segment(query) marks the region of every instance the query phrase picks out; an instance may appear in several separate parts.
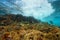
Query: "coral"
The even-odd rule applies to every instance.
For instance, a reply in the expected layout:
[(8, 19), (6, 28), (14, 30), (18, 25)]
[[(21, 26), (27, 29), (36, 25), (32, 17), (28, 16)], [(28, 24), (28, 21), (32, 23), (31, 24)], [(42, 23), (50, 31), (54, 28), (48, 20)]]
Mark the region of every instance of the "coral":
[[(8, 16), (7, 17), (3, 17), (0, 19), (0, 40), (60, 40), (60, 28), (56, 26), (53, 25), (51, 25), (47, 23), (40, 22), (39, 24), (37, 21), (36, 23), (32, 23), (28, 21), (25, 21), (25, 20), (24, 21), (17, 21), (17, 20), (13, 20), (12, 18), (14, 17), (14, 19), (16, 19), (15, 17), (17, 16), (14, 16), (12, 17), (12, 15), (9, 15), (9, 17)], [(9, 23), (12, 23), (8, 25), (4, 25)], [(4, 23), (5, 21), (4, 20), (6, 20), (7, 23)], [(1, 25), (3, 21), (3, 25)], [(7, 18), (9, 18), (9, 20)], [(6, 18), (6, 19), (3, 19)], [(21, 18), (21, 19), (23, 19)], [(17, 17), (18, 18), (18, 17)], [(20, 20), (20, 19), (19, 19)], [(8, 21), (7, 20), (8, 20)], [(31, 20), (32, 21), (32, 20)]]

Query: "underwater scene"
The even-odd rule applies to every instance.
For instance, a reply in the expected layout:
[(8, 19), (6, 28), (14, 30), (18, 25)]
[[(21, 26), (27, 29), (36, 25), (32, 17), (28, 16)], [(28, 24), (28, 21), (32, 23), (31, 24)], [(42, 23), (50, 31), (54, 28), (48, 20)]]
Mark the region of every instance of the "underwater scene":
[(60, 40), (60, 0), (0, 0), (0, 40)]

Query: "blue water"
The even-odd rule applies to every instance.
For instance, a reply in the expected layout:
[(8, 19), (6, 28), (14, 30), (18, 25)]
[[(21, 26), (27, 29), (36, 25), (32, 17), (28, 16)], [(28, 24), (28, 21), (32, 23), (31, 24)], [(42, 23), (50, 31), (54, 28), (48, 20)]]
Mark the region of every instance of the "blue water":
[(52, 3), (53, 7), (55, 10), (55, 12), (49, 16), (43, 19), (43, 21), (50, 23), (50, 21), (54, 22), (52, 24), (59, 26), (60, 26), (60, 0), (57, 0)]
[[(43, 19), (44, 22), (47, 22), (54, 25), (59, 26), (60, 26), (60, 13), (55, 13)], [(51, 22), (52, 20), (52, 24)]]

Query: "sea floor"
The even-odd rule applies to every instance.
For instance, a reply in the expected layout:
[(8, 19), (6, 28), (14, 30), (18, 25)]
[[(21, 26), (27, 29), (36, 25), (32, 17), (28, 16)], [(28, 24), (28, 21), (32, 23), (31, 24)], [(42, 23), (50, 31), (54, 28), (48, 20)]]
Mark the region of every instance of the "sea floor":
[(56, 27), (52, 25), (45, 24), (39, 23), (35, 23), (31, 24), (27, 23), (16, 23), (6, 26), (0, 26), (0, 40), (60, 40), (60, 28)]

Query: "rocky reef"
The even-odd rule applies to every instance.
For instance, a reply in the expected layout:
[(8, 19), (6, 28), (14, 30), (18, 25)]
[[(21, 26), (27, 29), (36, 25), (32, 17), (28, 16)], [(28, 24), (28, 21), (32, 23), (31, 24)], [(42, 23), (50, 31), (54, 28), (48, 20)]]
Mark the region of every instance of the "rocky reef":
[(10, 14), (8, 15), (6, 15), (0, 16), (0, 40), (60, 40), (60, 28), (56, 26), (46, 23), (42, 22), (40, 22), (37, 20), (31, 17), (27, 17), (20, 15), (15, 15), (11, 14), (13, 15)]

